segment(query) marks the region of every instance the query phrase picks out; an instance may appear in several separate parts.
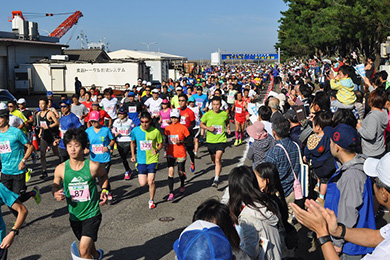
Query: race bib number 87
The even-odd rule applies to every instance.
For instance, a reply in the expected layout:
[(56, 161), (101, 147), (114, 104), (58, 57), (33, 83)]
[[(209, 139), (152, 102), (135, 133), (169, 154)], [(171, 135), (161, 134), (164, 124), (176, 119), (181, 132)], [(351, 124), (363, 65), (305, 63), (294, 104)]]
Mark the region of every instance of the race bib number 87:
[(87, 185), (82, 185), (78, 186), (69, 186), (69, 191), (72, 201), (77, 202), (85, 202), (90, 200), (90, 195), (89, 186)]

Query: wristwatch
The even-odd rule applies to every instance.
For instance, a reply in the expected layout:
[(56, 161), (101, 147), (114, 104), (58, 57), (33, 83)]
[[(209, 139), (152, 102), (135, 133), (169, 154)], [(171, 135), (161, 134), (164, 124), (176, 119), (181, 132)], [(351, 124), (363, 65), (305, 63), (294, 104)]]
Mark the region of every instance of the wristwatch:
[(19, 230), (17, 229), (11, 229), (11, 231), (13, 231), (15, 235), (18, 235), (19, 234)]
[(24, 164), (26, 161), (26, 159), (23, 158), (22, 161)]
[(328, 235), (321, 237), (317, 238), (316, 243), (318, 247), (320, 247), (326, 243), (328, 242), (332, 242), (332, 239), (330, 235)]

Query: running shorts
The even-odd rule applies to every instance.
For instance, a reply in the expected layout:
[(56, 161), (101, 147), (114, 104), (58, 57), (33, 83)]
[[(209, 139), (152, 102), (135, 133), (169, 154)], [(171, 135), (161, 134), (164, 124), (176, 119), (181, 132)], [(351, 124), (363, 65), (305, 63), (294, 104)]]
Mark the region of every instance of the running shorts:
[(157, 169), (157, 163), (153, 163), (151, 164), (137, 164), (137, 168), (138, 174), (145, 174), (152, 173), (156, 173)]
[(80, 240), (82, 236), (86, 236), (91, 238), (95, 242), (97, 241), (98, 229), (99, 229), (102, 218), (102, 214), (93, 217), (82, 221), (74, 221), (70, 220), (71, 227), (77, 239)]
[(225, 149), (226, 143), (207, 143), (207, 146), (209, 154), (214, 155), (215, 155), (217, 151), (220, 151), (225, 152)]

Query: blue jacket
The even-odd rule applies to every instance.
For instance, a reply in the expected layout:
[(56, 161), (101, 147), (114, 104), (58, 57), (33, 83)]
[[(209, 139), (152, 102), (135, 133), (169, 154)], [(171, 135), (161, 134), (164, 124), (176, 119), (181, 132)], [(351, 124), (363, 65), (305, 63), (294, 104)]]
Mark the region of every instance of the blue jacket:
[[(365, 228), (376, 229), (375, 219), (373, 207), (373, 196), (371, 180), (365, 174), (363, 170), (363, 165), (365, 160), (365, 156), (357, 154), (355, 158), (341, 166), (329, 180), (327, 190), (325, 201), (325, 208), (328, 208), (334, 211), (337, 217), (339, 223), (343, 223), (346, 227), (353, 228)], [(334, 244), (339, 247), (343, 246), (342, 253), (349, 255), (362, 255), (373, 252), (374, 248), (364, 247), (341, 240), (335, 239)]]

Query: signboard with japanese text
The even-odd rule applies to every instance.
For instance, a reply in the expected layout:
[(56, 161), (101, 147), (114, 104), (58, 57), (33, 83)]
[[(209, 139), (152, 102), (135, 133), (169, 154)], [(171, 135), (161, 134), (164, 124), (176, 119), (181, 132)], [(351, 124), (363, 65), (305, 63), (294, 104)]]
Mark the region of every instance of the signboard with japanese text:
[(278, 54), (221, 54), (221, 59), (224, 60), (278, 60)]

